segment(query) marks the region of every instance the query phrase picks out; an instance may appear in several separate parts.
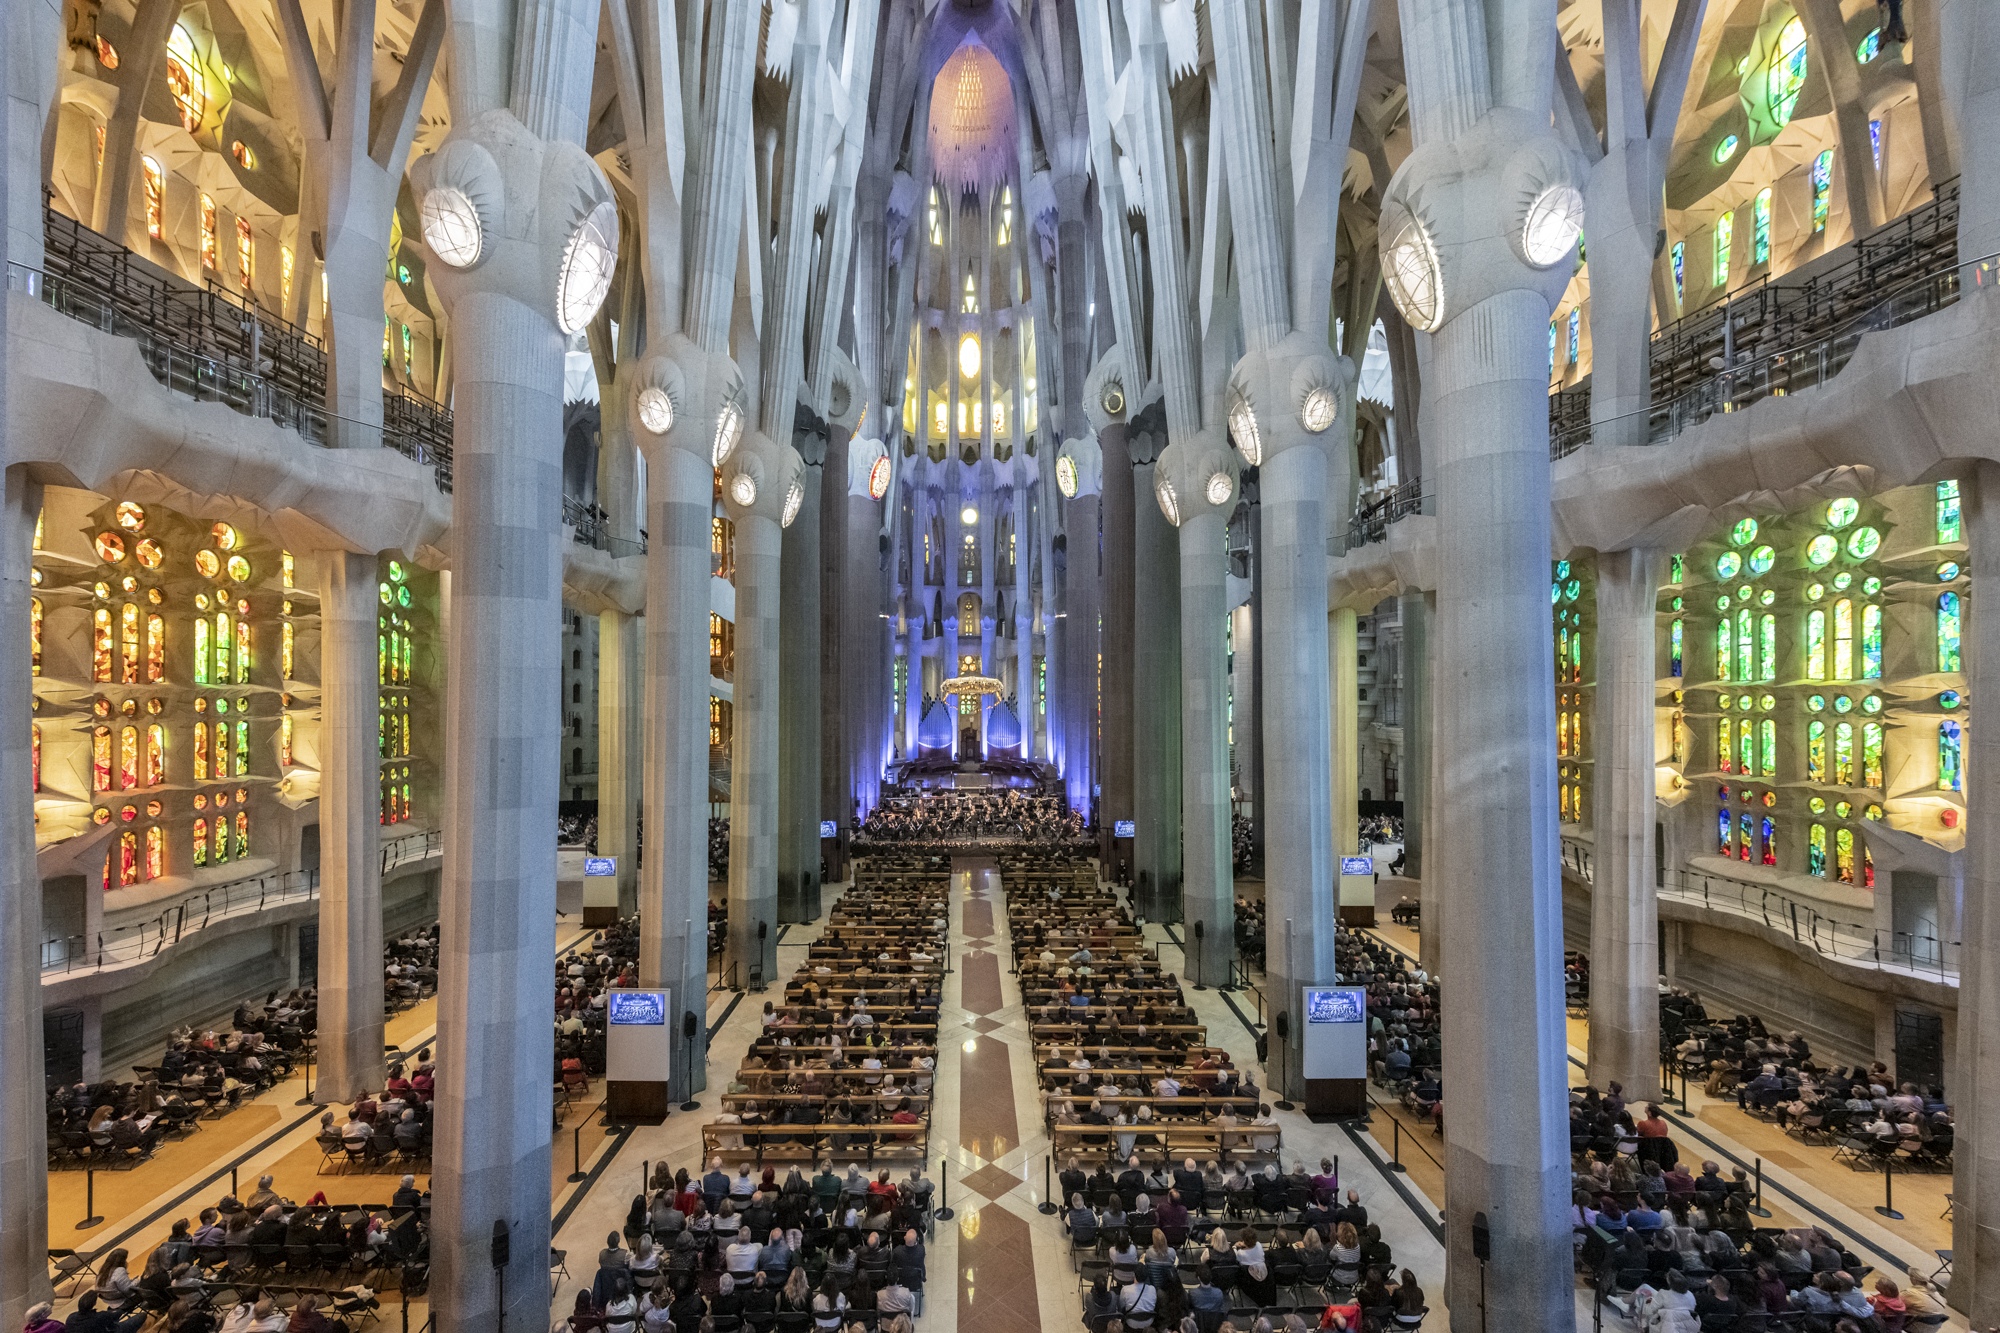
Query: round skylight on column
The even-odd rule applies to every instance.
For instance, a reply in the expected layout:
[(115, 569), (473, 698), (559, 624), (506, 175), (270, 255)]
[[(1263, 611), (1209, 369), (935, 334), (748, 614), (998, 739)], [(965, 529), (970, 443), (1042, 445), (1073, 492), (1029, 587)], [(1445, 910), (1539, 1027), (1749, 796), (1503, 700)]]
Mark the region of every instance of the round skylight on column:
[(1415, 217), (1406, 217), (1383, 251), (1384, 277), (1398, 310), (1412, 326), (1422, 331), (1434, 331), (1441, 322), (1442, 302), (1442, 278), (1440, 262), (1433, 243), (1424, 227)]
[(616, 263), (618, 236), (616, 208), (609, 200), (600, 202), (575, 229), (567, 240), (559, 271), (557, 294), (557, 323), (564, 333), (581, 332), (597, 311), (610, 287)]
[(657, 386), (648, 386), (640, 391), (637, 397), (637, 408), (642, 426), (652, 434), (664, 436), (671, 430), (675, 417), (673, 400), (666, 390)]
[(1162, 475), (1156, 482), (1156, 499), (1164, 515), (1173, 526), (1178, 527), (1181, 520), (1177, 494), (1171, 482)]
[(718, 414), (711, 452), (712, 466), (720, 468), (734, 450), (740, 440), (743, 428), (743, 415), (740, 407), (734, 401), (725, 403)]
[(427, 191), (420, 206), (420, 226), (425, 243), (440, 261), (453, 268), (466, 269), (479, 259), (483, 242), (482, 224), (476, 207), (464, 191), (453, 185), (437, 185)]
[(1300, 411), (1300, 423), (1307, 431), (1315, 434), (1322, 433), (1333, 425), (1337, 415), (1338, 398), (1331, 389), (1319, 385), (1307, 392)]
[(1247, 398), (1232, 394), (1228, 412), (1228, 426), (1231, 437), (1247, 463), (1256, 467), (1262, 463), (1262, 441), (1255, 412)]
[(1575, 245), (1582, 228), (1585, 210), (1583, 196), (1573, 185), (1558, 183), (1542, 191), (1530, 207), (1522, 232), (1522, 249), (1529, 262), (1539, 268), (1548, 268), (1559, 262)]
[(795, 478), (788, 486), (781, 512), (781, 527), (788, 528), (799, 515), (805, 495), (804, 483)]
[(739, 472), (729, 482), (729, 497), (739, 508), (749, 508), (755, 504), (758, 494), (758, 486), (756, 480), (746, 472)]
[(1227, 472), (1217, 472), (1208, 479), (1205, 485), (1205, 495), (1210, 505), (1220, 507), (1228, 504), (1234, 492), (1234, 481)]
[(888, 491), (892, 477), (892, 467), (887, 456), (877, 458), (871, 466), (868, 479), (868, 491), (871, 499), (880, 500)]
[(1074, 498), (1077, 492), (1078, 479), (1076, 466), (1073, 458), (1062, 456), (1057, 459), (1055, 469), (1055, 477), (1058, 490), (1066, 498)]

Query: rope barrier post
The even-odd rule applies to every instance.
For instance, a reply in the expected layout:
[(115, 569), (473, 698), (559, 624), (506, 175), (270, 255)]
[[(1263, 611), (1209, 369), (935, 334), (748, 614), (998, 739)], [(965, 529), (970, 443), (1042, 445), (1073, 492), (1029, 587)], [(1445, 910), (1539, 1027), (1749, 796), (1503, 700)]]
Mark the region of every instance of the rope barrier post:
[(1392, 1162), (1386, 1166), (1388, 1170), (1395, 1173), (1404, 1173), (1408, 1170), (1400, 1163), (1400, 1121), (1392, 1115), (1393, 1139)]
[(573, 1169), (567, 1178), (568, 1182), (573, 1183), (580, 1182), (586, 1178), (586, 1173), (582, 1172), (580, 1164), (580, 1139), (581, 1123), (573, 1127)]
[(94, 1167), (86, 1167), (86, 1217), (76, 1225), (76, 1230), (88, 1230), (102, 1224), (105, 1220), (102, 1216), (96, 1214), (94, 1206)]
[(1050, 1188), (1050, 1183), (1052, 1168), (1052, 1154), (1045, 1155), (1044, 1196), (1042, 1203), (1038, 1207), (1038, 1212), (1044, 1215), (1053, 1215), (1059, 1211), (1058, 1206), (1051, 1197)]
[(1884, 1203), (1874, 1209), (1878, 1214), (1893, 1220), (1904, 1220), (1904, 1214), (1893, 1208), (1893, 1158), (1884, 1158), (1883, 1167), (1885, 1194)]
[(947, 1157), (939, 1160), (941, 1173), (938, 1194), (940, 1205), (934, 1215), (939, 1220), (950, 1221), (954, 1216), (954, 1211), (946, 1204), (948, 1185), (948, 1176), (949, 1162)]
[(1761, 1157), (1757, 1157), (1754, 1162), (1755, 1194), (1753, 1203), (1748, 1210), (1752, 1215), (1762, 1218), (1768, 1218), (1772, 1214), (1762, 1206), (1762, 1164)]

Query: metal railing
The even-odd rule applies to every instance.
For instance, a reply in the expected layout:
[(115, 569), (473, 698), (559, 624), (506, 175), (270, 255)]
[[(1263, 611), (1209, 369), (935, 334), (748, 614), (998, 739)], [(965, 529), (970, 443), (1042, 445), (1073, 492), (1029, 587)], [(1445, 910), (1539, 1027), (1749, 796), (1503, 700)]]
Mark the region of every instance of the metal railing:
[[(1959, 971), (1960, 942), (1922, 933), (1879, 929), (1870, 922), (1836, 917), (1825, 910), (1829, 904), (1807, 900), (1782, 889), (1683, 867), (1669, 873), (1656, 889), (1661, 899), (1700, 907), (1710, 912), (1757, 923), (1814, 950), (1818, 955), (1855, 965), (1934, 978), (1955, 986)], [(1583, 882), (1595, 885), (1590, 848), (1576, 839), (1562, 838), (1562, 865)]]
[(7, 287), (34, 295), (61, 314), (137, 343), (150, 372), (169, 389), (199, 401), (218, 402), (244, 415), (267, 419), (320, 446), (350, 435), (364, 442), (373, 434), (383, 445), (431, 467), (440, 490), (451, 490), (451, 412), (408, 393), (385, 392), (380, 426), (342, 417), (326, 409), (326, 351), (318, 337), (216, 285), (194, 286), (46, 205), (44, 269), (8, 262)]
[(1421, 477), (1400, 484), (1388, 493), (1355, 508), (1346, 531), (1329, 538), (1329, 554), (1336, 555), (1386, 539), (1388, 526), (1407, 515), (1425, 512), (1429, 497), (1425, 494)]
[(609, 513), (601, 507), (588, 504), (567, 495), (562, 498), (562, 525), (572, 530), (573, 539), (577, 544), (608, 552), (616, 556), (643, 554), (647, 549), (647, 534), (642, 529), (636, 539), (616, 537), (610, 533)]
[[(44, 975), (89, 972), (150, 959), (163, 949), (226, 919), (258, 913), (278, 905), (317, 898), (320, 886), (318, 870), (304, 871), (273, 871), (191, 892), (145, 919), (97, 932), (94, 936), (76, 935), (47, 940), (41, 946), (41, 969)], [(441, 832), (433, 830), (413, 833), (384, 843), (381, 849), (382, 874), (441, 854)]]

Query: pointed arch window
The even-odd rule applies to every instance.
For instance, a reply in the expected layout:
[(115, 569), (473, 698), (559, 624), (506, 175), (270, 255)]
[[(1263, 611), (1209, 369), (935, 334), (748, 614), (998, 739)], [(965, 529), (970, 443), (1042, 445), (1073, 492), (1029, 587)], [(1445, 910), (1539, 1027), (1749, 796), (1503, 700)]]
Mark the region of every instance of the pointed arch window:
[(1845, 681), (1853, 678), (1854, 662), (1854, 614), (1852, 600), (1843, 598), (1836, 602), (1833, 611), (1833, 647), (1832, 678), (1839, 681)]
[(1827, 727), (1824, 721), (1814, 719), (1807, 727), (1807, 781), (1823, 783), (1828, 780), (1827, 745)]
[(1827, 871), (1827, 830), (1823, 824), (1813, 823), (1809, 829), (1807, 860), (1807, 873), (1816, 877), (1825, 878)]
[(1957, 592), (1947, 591), (1940, 594), (1937, 600), (1936, 625), (1938, 669), (1941, 673), (1962, 671), (1961, 634), (1961, 601)]
[(1806, 677), (1812, 680), (1826, 680), (1826, 612), (1815, 608), (1806, 615)]
[(1938, 739), (1938, 773), (1937, 786), (1939, 790), (1958, 792), (1963, 788), (1962, 755), (1962, 735), (1960, 723), (1953, 721), (1944, 721), (1939, 724)]

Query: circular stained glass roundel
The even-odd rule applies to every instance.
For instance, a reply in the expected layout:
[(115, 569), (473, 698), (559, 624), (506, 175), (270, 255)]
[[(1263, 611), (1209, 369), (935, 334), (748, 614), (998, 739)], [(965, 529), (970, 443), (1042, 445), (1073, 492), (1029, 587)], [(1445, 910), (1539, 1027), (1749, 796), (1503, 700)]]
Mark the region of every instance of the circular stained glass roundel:
[(1814, 796), (1809, 799), (1808, 806), (1809, 811), (1814, 814), (1824, 814), (1827, 808), (1827, 804), (1823, 797)]
[(1805, 599), (1810, 602), (1816, 602), (1822, 600), (1825, 594), (1825, 589), (1823, 585), (1817, 582), (1813, 582), (1806, 587), (1804, 591)]
[(753, 505), (757, 499), (758, 489), (755, 479), (746, 473), (740, 472), (730, 481), (729, 492), (731, 500), (741, 508), (747, 508)]
[(1301, 424), (1310, 433), (1322, 433), (1332, 425), (1337, 414), (1337, 398), (1331, 389), (1316, 386), (1306, 394), (1300, 413)]
[(213, 550), (204, 549), (197, 552), (195, 559), (198, 571), (205, 577), (214, 578), (218, 576), (221, 570), (221, 559)]
[(1829, 527), (1842, 528), (1853, 522), (1858, 515), (1860, 507), (1857, 500), (1847, 497), (1842, 497), (1829, 502), (1826, 512), (1826, 521)]
[[(892, 468), (887, 455), (877, 458), (871, 466), (869, 474), (868, 487), (870, 498), (879, 501), (886, 493), (892, 480)], [(1074, 465), (1072, 461), (1070, 491), (1065, 494), (1073, 494), (1075, 486), (1074, 477)], [(1059, 460), (1058, 471), (1059, 478), (1062, 471)]]
[(1737, 546), (1744, 546), (1754, 540), (1759, 529), (1757, 521), (1753, 518), (1746, 517), (1738, 521), (1733, 527), (1731, 533), (1731, 543)]
[(438, 185), (427, 191), (420, 206), (420, 226), (424, 242), (442, 262), (451, 267), (462, 269), (473, 265), (480, 256), (483, 241), (482, 226), (477, 209), (463, 190), (451, 185)]
[(564, 332), (573, 334), (583, 329), (597, 312), (612, 281), (617, 252), (618, 225), (615, 205), (608, 200), (598, 203), (568, 238), (559, 271), (557, 291), (557, 322)]
[(1823, 711), (1826, 705), (1825, 695), (1814, 694), (1807, 697), (1806, 704), (1809, 711), (1816, 712)]
[(1567, 184), (1555, 184), (1546, 189), (1533, 201), (1524, 224), (1522, 238), (1523, 253), (1530, 263), (1539, 268), (1548, 268), (1560, 261), (1576, 243), (1582, 228), (1585, 210), (1583, 196), (1575, 187)]
[(136, 532), (142, 530), (146, 521), (145, 511), (139, 504), (129, 501), (122, 501), (117, 504), (115, 511), (115, 520), (118, 526), (128, 531)]
[(1835, 698), (1833, 702), (1835, 712), (1843, 715), (1851, 712), (1854, 706), (1853, 701), (1850, 697), (1842, 695)]
[(94, 543), (96, 551), (100, 558), (108, 563), (117, 563), (125, 557), (126, 551), (123, 537), (113, 532), (106, 532), (98, 535)]
[(1836, 591), (1845, 591), (1852, 585), (1853, 579), (1851, 572), (1843, 571), (1836, 574), (1833, 579), (1833, 586)]
[(1210, 477), (1205, 486), (1205, 495), (1210, 505), (1219, 507), (1227, 505), (1233, 493), (1234, 485), (1232, 478), (1225, 472), (1217, 472)]
[(1564, 586), (1564, 597), (1566, 601), (1575, 602), (1580, 596), (1581, 584), (1579, 579), (1569, 579)]
[(1860, 702), (1861, 711), (1865, 714), (1872, 715), (1880, 714), (1883, 707), (1883, 699), (1877, 695), (1870, 695), (1864, 697)]
[(1717, 560), (1715, 568), (1718, 577), (1724, 579), (1732, 579), (1742, 570), (1742, 558), (1737, 552), (1729, 551), (1722, 554)]
[(1808, 565), (1813, 568), (1821, 568), (1831, 561), (1839, 551), (1838, 539), (1826, 534), (1821, 534), (1808, 541), (1805, 550), (1805, 554)]
[(1746, 712), (1750, 711), (1752, 704), (1752, 696), (1746, 693), (1738, 696), (1737, 701), (1737, 705), (1740, 710)]
[(1769, 544), (1756, 547), (1748, 556), (1747, 566), (1752, 576), (1760, 576), (1770, 570), (1775, 562), (1775, 551)]
[[(1073, 458), (1066, 456), (1058, 457), (1055, 472), (1058, 489), (1065, 498), (1074, 498), (1077, 493), (1078, 480), (1076, 466)], [(886, 460), (878, 460), (878, 466), (885, 464)], [(871, 493), (873, 488), (871, 480)]]
[(233, 581), (242, 582), (248, 581), (251, 576), (251, 568), (247, 559), (240, 555), (231, 555), (227, 560), (226, 565), (229, 576)]
[(1865, 559), (1874, 555), (1881, 545), (1881, 533), (1873, 527), (1864, 527), (1858, 529), (1851, 534), (1847, 542), (1847, 552), (1856, 559)]
[(1962, 701), (1960, 693), (1954, 690), (1945, 690), (1940, 693), (1937, 700), (1939, 707), (1947, 711), (1957, 710)]
[(141, 566), (150, 569), (158, 569), (164, 563), (165, 553), (159, 542), (151, 538), (142, 538), (136, 543), (135, 554)]
[(674, 421), (674, 406), (671, 396), (661, 387), (654, 385), (643, 388), (637, 396), (636, 405), (642, 426), (650, 433), (663, 436), (671, 429)]
[(1390, 241), (1384, 255), (1384, 277), (1399, 311), (1414, 327), (1427, 332), (1435, 330), (1441, 322), (1442, 304), (1442, 278), (1440, 262), (1431, 238), (1416, 218), (1408, 218)]
[(1879, 593), (1883, 586), (1880, 578), (1871, 576), (1863, 580), (1862, 590), (1866, 596), (1873, 596)]
[(1568, 560), (1557, 561), (1556, 570), (1556, 578), (1559, 580), (1567, 579), (1571, 571), (1571, 566)]
[(1955, 562), (1947, 561), (1940, 564), (1936, 570), (1936, 575), (1940, 582), (1949, 582), (1954, 580), (1959, 576), (1960, 566)]
[(1718, 611), (1725, 611), (1729, 609), (1732, 604), (1732, 600), (1729, 595), (1725, 593), (1717, 597), (1715, 605)]
[(1773, 605), (1776, 599), (1776, 594), (1774, 589), (1766, 588), (1759, 595), (1758, 599), (1760, 604), (1764, 606), (1769, 606)]
[(1774, 695), (1767, 693), (1760, 696), (1758, 700), (1758, 706), (1761, 711), (1771, 711), (1775, 706), (1776, 700)]

